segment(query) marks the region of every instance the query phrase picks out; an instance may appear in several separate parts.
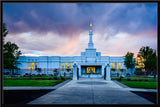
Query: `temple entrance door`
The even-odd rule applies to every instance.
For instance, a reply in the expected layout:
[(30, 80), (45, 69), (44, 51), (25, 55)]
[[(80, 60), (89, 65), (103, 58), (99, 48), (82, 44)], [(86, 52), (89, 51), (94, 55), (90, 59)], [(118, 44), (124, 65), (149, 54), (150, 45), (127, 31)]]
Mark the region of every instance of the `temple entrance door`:
[(95, 68), (96, 67), (87, 67), (86, 70), (87, 72), (85, 73), (96, 73)]

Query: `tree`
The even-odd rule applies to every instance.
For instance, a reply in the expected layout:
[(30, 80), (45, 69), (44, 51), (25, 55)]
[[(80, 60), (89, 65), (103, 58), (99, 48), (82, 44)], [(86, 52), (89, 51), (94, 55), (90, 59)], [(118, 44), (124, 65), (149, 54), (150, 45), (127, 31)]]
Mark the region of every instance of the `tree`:
[(143, 64), (144, 62), (145, 68), (144, 66), (145, 70), (153, 70), (157, 68), (157, 61), (156, 50), (154, 50), (148, 46), (140, 48), (139, 52), (137, 56), (144, 59)]
[(132, 70), (135, 65), (135, 61), (133, 59), (134, 53), (128, 52), (127, 53), (125, 56), (124, 64), (127, 68), (128, 70), (130, 67), (131, 71), (131, 75), (132, 74)]
[(5, 23), (3, 23), (3, 44), (4, 42), (4, 36), (5, 38), (8, 33), (8, 31), (6, 27)]
[[(9, 41), (6, 43), (5, 44), (3, 40), (3, 53), (4, 63), (4, 67), (5, 69), (9, 69), (12, 73), (13, 75), (14, 73), (14, 69), (18, 69), (17, 65), (20, 64), (17, 60), (20, 55), (22, 54), (20, 50), (17, 50), (20, 48), (14, 43), (12, 43)], [(6, 29), (4, 22), (3, 24), (3, 37), (7, 37), (6, 36), (8, 33), (7, 27)]]
[[(144, 62), (145, 67), (144, 67), (146, 71), (151, 70), (151, 71), (156, 71), (157, 69), (157, 59), (156, 50), (154, 50), (148, 46), (140, 48), (139, 52), (137, 56), (137, 57), (142, 58), (144, 59), (143, 64)], [(155, 72), (153, 73), (156, 74)]]

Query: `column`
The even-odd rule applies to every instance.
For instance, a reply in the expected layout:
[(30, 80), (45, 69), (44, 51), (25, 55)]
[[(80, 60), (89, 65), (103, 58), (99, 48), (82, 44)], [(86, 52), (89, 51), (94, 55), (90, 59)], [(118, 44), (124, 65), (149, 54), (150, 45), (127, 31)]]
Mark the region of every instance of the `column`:
[(102, 76), (104, 76), (104, 70), (105, 66), (102, 65), (102, 74), (101, 72)]
[(79, 76), (81, 76), (81, 65), (78, 66), (79, 70)]
[(105, 66), (106, 72), (106, 79), (104, 80), (110, 81), (111, 80), (110, 75), (110, 65), (108, 63), (106, 67)]
[(76, 80), (77, 80), (77, 65), (75, 63), (73, 66), (73, 78), (71, 79)]

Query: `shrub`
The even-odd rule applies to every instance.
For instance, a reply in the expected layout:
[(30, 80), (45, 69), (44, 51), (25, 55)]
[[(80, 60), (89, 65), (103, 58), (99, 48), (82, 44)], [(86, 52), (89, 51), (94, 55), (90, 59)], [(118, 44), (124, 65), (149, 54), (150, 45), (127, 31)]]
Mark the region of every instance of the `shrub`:
[(138, 81), (142, 81), (142, 79), (138, 79)]
[(128, 73), (125, 75), (129, 77), (131, 75)]
[(9, 75), (9, 72), (4, 72), (4, 75)]
[(149, 81), (149, 79), (145, 79), (145, 81)]
[(42, 74), (42, 76), (46, 76), (46, 74)]
[(127, 77), (127, 81), (130, 81), (132, 79), (129, 77)]
[(38, 78), (34, 78), (34, 80), (38, 80)]
[(53, 78), (48, 78), (48, 80), (53, 80)]
[(34, 75), (36, 74), (31, 74), (32, 77), (36, 76)]
[(53, 74), (50, 74), (48, 75), (53, 77)]
[(61, 80), (65, 80), (65, 78), (61, 76), (60, 77)]
[(38, 77), (41, 77), (41, 74), (37, 74)]
[(115, 68), (111, 68), (111, 71), (115, 71)]
[(134, 79), (132, 79), (132, 81), (137, 81)]
[(134, 73), (134, 74), (139, 75), (144, 75), (144, 72), (139, 70), (136, 70)]
[(54, 81), (55, 80), (58, 80), (57, 76), (53, 76)]
[(125, 77), (121, 76), (119, 77), (119, 81), (123, 80), (121, 79)]

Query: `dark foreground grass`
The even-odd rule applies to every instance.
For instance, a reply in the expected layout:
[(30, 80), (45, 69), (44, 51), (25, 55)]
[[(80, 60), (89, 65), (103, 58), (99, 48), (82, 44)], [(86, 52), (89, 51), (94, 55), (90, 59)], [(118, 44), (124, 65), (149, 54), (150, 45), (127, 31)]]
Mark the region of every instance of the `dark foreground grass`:
[(52, 90), (48, 89), (50, 90), (46, 89), (48, 90), (4, 90), (4, 98), (3, 96), (4, 100), (4, 104), (25, 104), (41, 96), (46, 94), (51, 91), (53, 91), (53, 88)]
[(138, 88), (151, 89), (156, 89), (157, 87), (157, 82), (145, 81), (118, 81), (132, 88)]
[(66, 80), (3, 80), (3, 86), (53, 86), (58, 84)]
[(157, 102), (157, 93), (155, 92), (147, 92), (135, 91), (131, 91), (131, 92), (136, 94), (154, 103), (155, 105)]

